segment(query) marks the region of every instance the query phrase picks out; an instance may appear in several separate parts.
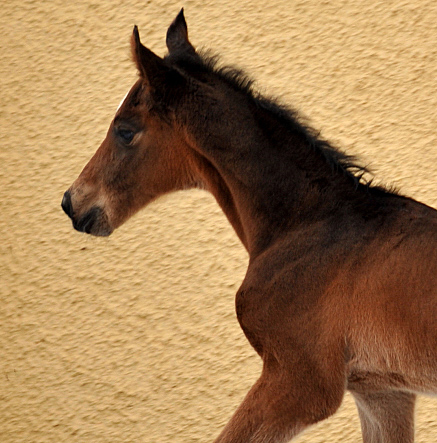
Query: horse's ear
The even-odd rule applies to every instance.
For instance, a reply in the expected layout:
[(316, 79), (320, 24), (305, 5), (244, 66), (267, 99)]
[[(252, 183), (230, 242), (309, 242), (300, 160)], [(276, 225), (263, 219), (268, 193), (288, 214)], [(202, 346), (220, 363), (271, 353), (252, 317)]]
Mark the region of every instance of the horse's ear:
[(155, 100), (165, 101), (168, 106), (171, 100), (176, 99), (183, 90), (185, 83), (184, 77), (176, 70), (169, 67), (165, 61), (141, 44), (138, 29), (135, 25), (131, 42), (132, 55), (140, 74), (141, 78), (148, 84), (151, 94)]
[(179, 54), (192, 55), (190, 56), (196, 55), (195, 49), (191, 44), (188, 38), (188, 30), (186, 20), (185, 20), (183, 8), (181, 10), (170, 26), (167, 31), (166, 40), (166, 44), (170, 55)]
[(131, 40), (131, 44), (132, 56), (140, 75), (150, 83), (156, 78), (162, 77), (163, 73), (167, 69), (162, 59), (147, 48), (141, 43), (137, 26), (135, 26), (133, 32)]

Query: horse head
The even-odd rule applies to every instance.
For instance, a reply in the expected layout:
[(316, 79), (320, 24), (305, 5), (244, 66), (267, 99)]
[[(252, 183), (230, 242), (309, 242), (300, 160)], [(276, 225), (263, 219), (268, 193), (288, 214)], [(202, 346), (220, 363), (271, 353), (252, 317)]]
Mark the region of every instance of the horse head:
[(181, 133), (182, 129), (175, 117), (175, 112), (187, 86), (187, 79), (176, 69), (172, 67), (171, 58), (178, 57), (196, 58), (196, 52), (188, 39), (187, 27), (182, 10), (167, 30), (167, 45), (169, 53), (166, 59), (160, 58), (141, 43), (137, 26), (134, 28), (131, 40), (132, 56), (139, 73), (139, 78), (130, 90), (119, 107), (111, 123), (105, 139), (73, 184), (65, 193), (62, 202), (62, 207), (72, 220), (74, 228), (80, 231), (99, 236), (107, 236), (137, 211), (159, 196), (168, 192), (195, 186), (198, 180), (193, 176), (192, 156), (187, 156), (189, 148)]

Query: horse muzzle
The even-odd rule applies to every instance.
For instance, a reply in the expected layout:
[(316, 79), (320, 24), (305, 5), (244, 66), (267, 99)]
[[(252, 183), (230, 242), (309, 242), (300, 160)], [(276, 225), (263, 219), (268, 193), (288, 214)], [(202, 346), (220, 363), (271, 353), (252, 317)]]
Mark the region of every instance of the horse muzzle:
[(72, 221), (74, 229), (80, 232), (84, 232), (96, 236), (109, 236), (112, 232), (106, 215), (103, 209), (98, 206), (94, 206), (82, 215), (78, 216), (76, 215), (74, 210), (70, 191), (65, 191), (62, 201), (61, 206), (65, 213), (69, 216)]

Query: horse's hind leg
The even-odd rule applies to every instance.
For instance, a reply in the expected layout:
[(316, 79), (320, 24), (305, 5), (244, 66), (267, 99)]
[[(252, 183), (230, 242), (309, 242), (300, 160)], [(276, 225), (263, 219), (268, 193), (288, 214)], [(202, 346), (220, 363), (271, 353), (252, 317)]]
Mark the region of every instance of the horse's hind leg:
[(415, 395), (411, 393), (396, 391), (389, 391), (387, 392), (375, 392), (367, 394), (352, 392), (358, 408), (363, 436), (363, 443), (414, 443), (414, 417)]

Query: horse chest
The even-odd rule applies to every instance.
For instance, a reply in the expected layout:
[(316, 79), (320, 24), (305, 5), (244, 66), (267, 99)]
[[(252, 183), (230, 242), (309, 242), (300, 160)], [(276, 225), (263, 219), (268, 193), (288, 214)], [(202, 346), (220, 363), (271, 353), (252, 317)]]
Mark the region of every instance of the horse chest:
[(284, 269), (275, 271), (270, 277), (263, 276), (262, 272), (256, 270), (254, 278), (250, 278), (254, 271), (249, 270), (245, 280), (236, 295), (236, 310), (238, 321), (247, 338), (256, 351), (261, 355), (266, 351), (266, 347), (270, 349), (272, 345), (291, 349), (295, 343), (312, 343), (315, 336), (320, 336), (322, 327), (320, 322), (320, 318), (324, 308), (320, 301), (324, 294), (324, 286), (317, 284), (317, 279), (312, 278), (309, 273), (303, 273), (301, 266), (290, 266)]

